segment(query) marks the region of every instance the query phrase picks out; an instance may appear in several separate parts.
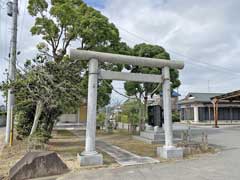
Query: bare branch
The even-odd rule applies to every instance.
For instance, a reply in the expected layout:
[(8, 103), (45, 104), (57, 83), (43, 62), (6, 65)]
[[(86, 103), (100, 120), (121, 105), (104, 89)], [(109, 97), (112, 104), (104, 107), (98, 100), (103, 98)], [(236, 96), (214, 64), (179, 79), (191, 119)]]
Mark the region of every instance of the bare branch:
[(56, 50), (58, 47), (62, 36), (64, 29), (63, 31), (64, 28), (62, 24), (61, 27), (60, 33), (58, 37), (56, 45)]

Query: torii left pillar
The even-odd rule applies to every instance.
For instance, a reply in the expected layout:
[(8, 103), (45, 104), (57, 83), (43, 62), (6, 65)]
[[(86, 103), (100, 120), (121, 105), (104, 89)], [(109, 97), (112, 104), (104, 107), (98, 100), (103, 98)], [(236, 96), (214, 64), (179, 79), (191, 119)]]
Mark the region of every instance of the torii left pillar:
[(85, 151), (78, 155), (78, 158), (80, 162), (80, 166), (103, 165), (103, 156), (96, 151), (95, 138), (96, 140), (96, 117), (97, 97), (97, 92), (98, 72), (98, 60), (96, 59), (91, 59), (89, 62), (89, 71), (88, 92), (88, 101), (87, 116), (86, 137), (85, 147)]

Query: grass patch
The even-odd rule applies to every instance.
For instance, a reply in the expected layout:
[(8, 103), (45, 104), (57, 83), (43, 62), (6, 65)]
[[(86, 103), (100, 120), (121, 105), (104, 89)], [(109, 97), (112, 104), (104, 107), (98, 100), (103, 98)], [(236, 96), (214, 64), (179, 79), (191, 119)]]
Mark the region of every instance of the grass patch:
[(62, 139), (72, 137), (73, 135), (74, 134), (70, 131), (66, 130), (55, 130), (52, 132), (52, 136), (54, 139), (58, 138)]
[(157, 157), (156, 150), (156, 148), (160, 146), (161, 145), (152, 144), (148, 144), (138, 140), (133, 139), (131, 134), (128, 133), (128, 131), (116, 131), (112, 134), (108, 134), (108, 136), (105, 135), (108, 133), (102, 132), (98, 132), (98, 134), (104, 135), (98, 138), (106, 142), (114, 145), (131, 152), (141, 156)]
[[(55, 152), (59, 154), (61, 158), (67, 165), (71, 170), (77, 170), (81, 169), (81, 168), (77, 159), (77, 154), (84, 151), (84, 141), (85, 131), (79, 131), (57, 130), (52, 131), (52, 137), (46, 146), (46, 150)], [(140, 156), (146, 156), (155, 158), (159, 159), (156, 154), (156, 148), (162, 145), (148, 144), (138, 140), (133, 139), (131, 134), (126, 131), (115, 131), (110, 134), (103, 131), (97, 130), (97, 138), (105, 142), (119, 147), (128, 151), (136, 154)], [(27, 151), (28, 147), (27, 140), (19, 141), (15, 140), (12, 147), (5, 146), (0, 156), (0, 176), (7, 177), (9, 169), (20, 159), (22, 158)], [(105, 152), (99, 151), (103, 156), (104, 165), (109, 166), (116, 165), (115, 160)], [(196, 157), (196, 155), (207, 153), (214, 153), (216, 148), (208, 147), (205, 152), (201, 151), (191, 151), (190, 155), (184, 158), (189, 158)], [(165, 162), (167, 161), (160, 158), (161, 162)]]
[[(114, 145), (131, 152), (136, 154), (140, 156), (146, 156), (159, 159), (162, 162), (168, 162), (169, 160), (162, 159), (157, 156), (156, 151), (157, 147), (163, 146), (163, 144), (149, 144), (142, 141), (137, 140), (133, 139), (131, 134), (129, 134), (129, 132), (125, 130), (115, 131), (111, 134), (99, 130), (97, 133), (98, 134), (98, 138), (110, 144)], [(189, 158), (193, 158), (200, 155), (207, 154), (212, 154), (216, 152), (215, 148), (211, 146), (204, 147), (203, 148), (201, 144), (197, 143), (197, 148), (191, 148), (190, 150), (186, 149), (190, 152), (187, 152), (185, 148), (184, 153), (184, 158), (189, 159)], [(178, 144), (177, 146), (182, 147), (186, 147)]]
[[(53, 134), (48, 144), (48, 150), (51, 151), (57, 152), (71, 170), (76, 170), (81, 168), (77, 159), (77, 154), (78, 154), (84, 151), (84, 147), (85, 145), (83, 140), (77, 136), (73, 132), (66, 130), (57, 130), (52, 133)], [(99, 151), (99, 152), (103, 154), (103, 157), (104, 165), (111, 165), (116, 163), (112, 157), (107, 154), (103, 152)], [(80, 134), (82, 137), (85, 133), (85, 131), (78, 131), (78, 135)]]
[[(59, 154), (61, 158), (67, 165), (71, 170), (77, 170), (81, 169), (78, 161), (77, 160), (77, 154), (82, 152), (83, 150), (84, 152), (84, 141), (83, 141), (73, 133), (71, 131), (65, 130), (54, 130), (52, 133), (52, 138), (51, 138), (46, 146), (46, 150), (51, 151), (53, 151)], [(0, 176), (7, 177), (10, 169), (15, 163), (23, 157), (28, 150), (28, 143), (26, 138), (25, 140), (19, 141), (15, 140), (12, 147), (6, 146), (3, 149), (1, 154), (0, 155)], [(107, 154), (103, 152), (99, 152), (103, 154), (104, 161), (104, 165), (108, 165), (107, 166), (111, 165), (116, 164), (116, 163), (112, 157)]]

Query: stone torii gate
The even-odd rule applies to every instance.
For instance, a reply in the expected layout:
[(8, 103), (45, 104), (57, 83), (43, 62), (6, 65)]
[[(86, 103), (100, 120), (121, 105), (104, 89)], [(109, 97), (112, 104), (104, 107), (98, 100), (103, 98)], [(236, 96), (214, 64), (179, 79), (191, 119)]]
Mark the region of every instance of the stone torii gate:
[[(95, 144), (96, 132), (96, 121), (97, 93), (98, 79), (105, 79), (118, 80), (129, 81), (144, 82), (163, 83), (163, 103), (164, 115), (165, 145), (162, 147), (157, 148), (157, 152), (161, 157), (166, 158), (181, 158), (183, 155), (183, 150), (180, 148), (176, 148), (173, 144), (172, 120), (171, 103), (170, 71), (170, 68), (175, 69), (183, 69), (184, 65), (183, 61), (178, 61), (139, 57), (97, 52), (91, 51), (80, 50), (70, 49), (69, 55), (71, 59), (88, 60), (89, 66), (88, 96), (87, 118), (86, 135), (85, 147), (85, 151), (78, 155), (80, 162), (80, 166), (95, 165), (99, 165), (103, 164), (103, 159), (102, 154), (99, 154), (96, 150)], [(99, 62), (105, 62), (117, 64), (126, 64), (143, 66), (150, 67), (155, 67), (162, 68), (162, 75), (145, 74), (135, 73), (118, 72), (99, 70), (98, 65)]]

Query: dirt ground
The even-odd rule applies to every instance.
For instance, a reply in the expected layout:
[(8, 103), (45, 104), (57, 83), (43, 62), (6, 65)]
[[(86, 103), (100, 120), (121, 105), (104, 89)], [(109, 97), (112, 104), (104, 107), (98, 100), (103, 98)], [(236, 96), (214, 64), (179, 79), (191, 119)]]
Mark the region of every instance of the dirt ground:
[[(83, 131), (54, 130), (52, 134), (52, 137), (46, 146), (46, 151), (53, 151), (58, 153), (62, 159), (72, 171), (78, 171), (85, 168), (79, 166), (79, 162), (77, 160), (77, 154), (82, 152), (84, 149), (84, 138), (85, 132)], [(156, 154), (156, 147), (161, 145), (155, 145), (149, 144), (133, 139), (131, 135), (126, 131), (116, 131), (111, 134), (106, 133), (102, 131), (97, 131), (97, 139), (101, 140), (108, 143), (112, 144), (124, 149), (141, 156), (147, 156), (159, 159)], [(20, 141), (15, 140), (12, 147), (7, 147), (9, 146), (4, 147), (2, 152), (0, 155), (0, 177), (2, 176), (7, 177), (9, 169), (20, 159), (21, 159), (28, 150), (28, 144), (26, 140)], [(120, 166), (115, 162), (113, 158), (107, 154), (98, 150), (99, 152), (103, 154), (104, 160), (104, 165), (101, 167), (108, 167), (110, 166), (115, 167)], [(166, 160), (160, 159), (161, 162), (165, 162)]]
[(25, 140), (23, 141), (14, 141), (14, 142), (13, 146), (9, 147), (10, 146), (5, 146), (0, 154), (0, 178), (1, 176), (5, 177), (8, 176), (8, 172), (11, 167), (20, 159), (22, 158), (27, 151), (27, 141)]
[[(53, 151), (58, 153), (63, 161), (66, 163), (69, 168), (73, 171), (81, 169), (77, 160), (77, 154), (82, 152), (84, 149), (84, 141), (82, 140), (71, 132), (66, 130), (60, 130), (56, 131), (53, 131), (52, 136), (52, 137), (46, 146), (46, 150), (49, 151)], [(23, 157), (28, 150), (27, 140), (20, 141), (16, 140), (14, 140), (13, 146), (9, 147), (10, 146), (5, 146), (0, 154), (0, 177), (7, 177), (10, 169), (15, 163)], [(104, 160), (104, 166), (118, 166), (114, 159), (105, 153), (101, 152), (103, 154)]]

